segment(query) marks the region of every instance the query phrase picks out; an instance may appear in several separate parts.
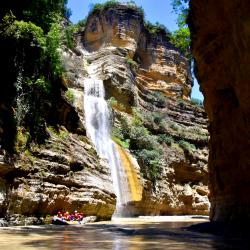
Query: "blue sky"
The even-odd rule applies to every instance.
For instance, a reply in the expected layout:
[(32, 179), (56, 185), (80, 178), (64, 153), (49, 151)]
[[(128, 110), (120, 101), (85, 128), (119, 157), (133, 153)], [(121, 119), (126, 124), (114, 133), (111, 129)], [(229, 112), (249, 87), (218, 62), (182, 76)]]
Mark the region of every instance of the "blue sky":
[[(144, 10), (146, 15), (146, 19), (153, 23), (158, 22), (163, 24), (171, 31), (175, 31), (178, 27), (176, 23), (177, 15), (172, 11), (171, 0), (135, 0), (135, 2), (138, 6), (142, 6)], [(72, 11), (71, 22), (75, 23), (87, 16), (88, 13), (92, 4), (106, 2), (106, 0), (68, 0), (68, 6)], [(195, 79), (194, 86), (192, 92), (192, 97), (197, 99), (203, 100), (203, 95), (200, 93), (198, 84)], [(120, 0), (120, 2), (128, 2), (128, 0)]]

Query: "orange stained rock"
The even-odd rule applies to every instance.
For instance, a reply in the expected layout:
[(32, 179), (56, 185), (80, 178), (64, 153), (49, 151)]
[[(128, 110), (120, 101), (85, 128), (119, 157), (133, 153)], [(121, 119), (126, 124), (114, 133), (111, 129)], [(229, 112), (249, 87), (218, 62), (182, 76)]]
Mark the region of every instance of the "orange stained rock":
[(132, 157), (125, 149), (120, 146), (121, 145), (116, 144), (120, 157), (121, 161), (128, 179), (130, 191), (131, 191), (131, 197), (132, 201), (140, 201), (142, 198), (142, 187), (138, 179), (137, 174), (135, 170), (135, 168)]

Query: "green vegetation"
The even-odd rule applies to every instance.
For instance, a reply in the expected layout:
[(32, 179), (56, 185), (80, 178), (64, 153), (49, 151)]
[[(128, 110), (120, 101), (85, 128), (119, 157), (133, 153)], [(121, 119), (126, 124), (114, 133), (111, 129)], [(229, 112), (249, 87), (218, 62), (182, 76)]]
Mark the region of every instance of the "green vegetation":
[(79, 21), (78, 22), (76, 25), (78, 28), (85, 28), (87, 23), (87, 18), (85, 18)]
[(54, 21), (55, 16), (70, 17), (70, 10), (66, 8), (67, 0), (56, 0), (50, 1), (46, 0), (26, 1), (25, 2), (18, 0), (13, 0), (11, 1), (6, 1), (0, 4), (1, 8), (0, 9), (0, 16), (3, 17), (11, 11), (12, 14), (17, 17), (17, 20), (22, 20), (27, 22), (31, 22), (42, 29), (46, 33), (51, 29), (51, 25)]
[(112, 135), (112, 140), (118, 144), (119, 145), (123, 147), (124, 148), (129, 149), (130, 146), (128, 138), (126, 141), (122, 141), (120, 138), (113, 136)]
[(36, 158), (32, 155), (32, 152), (28, 149), (27, 149), (24, 151), (23, 158), (26, 158), (22, 160), (28, 160), (31, 165), (33, 166), (35, 162)]
[(125, 58), (128, 65), (130, 65), (130, 67), (134, 69), (138, 66), (137, 62), (132, 59), (128, 56)]
[(178, 143), (181, 148), (185, 151), (191, 153), (195, 150), (196, 150), (196, 149), (195, 145), (188, 142), (184, 140), (180, 140)]
[(171, 43), (181, 51), (184, 56), (190, 60), (192, 59), (190, 48), (191, 39), (190, 36), (190, 32), (188, 28), (186, 27), (180, 27), (179, 29), (173, 32), (170, 39)]
[(137, 152), (137, 157), (140, 164), (145, 168), (144, 172), (144, 176), (148, 178), (155, 183), (155, 182), (160, 176), (160, 169), (162, 157), (162, 151), (157, 149), (153, 150), (142, 149), (142, 150)]
[(65, 93), (65, 95), (68, 101), (72, 104), (74, 103), (75, 99), (75, 97), (73, 91), (70, 89), (68, 89)]
[(116, 7), (119, 3), (119, 1), (115, 0), (110, 0), (108, 1), (104, 2), (106, 3), (100, 4), (98, 3), (93, 5), (90, 11), (89, 15), (95, 13), (100, 12), (109, 8)]
[(169, 31), (165, 25), (161, 24), (158, 22), (157, 22), (154, 24), (148, 21), (144, 21), (145, 28), (148, 30), (150, 34), (155, 35), (159, 35), (159, 34), (164, 36), (169, 39), (170, 39), (171, 35), (170, 31)]
[(27, 148), (28, 143), (30, 138), (30, 134), (27, 132), (26, 132), (24, 128), (19, 128), (17, 132), (16, 139), (16, 143), (15, 148), (16, 146), (16, 152), (20, 153), (25, 151)]
[(191, 104), (192, 104), (199, 107), (203, 107), (203, 101), (200, 100), (196, 98), (191, 98)]
[(173, 121), (169, 123), (169, 127), (172, 129), (176, 131), (179, 131), (180, 130), (180, 126), (175, 122)]
[(56, 128), (52, 126), (48, 126), (47, 128), (50, 133), (59, 139), (64, 140), (68, 139), (69, 135), (69, 132), (65, 129), (56, 129)]
[(170, 146), (175, 142), (172, 136), (164, 134), (159, 134), (158, 137), (158, 142), (162, 144), (163, 143), (168, 144), (166, 145)]
[(76, 44), (75, 35), (76, 33), (85, 29), (87, 21), (87, 18), (85, 18), (81, 20), (76, 24), (71, 24), (63, 28), (62, 32), (61, 30), (62, 38), (62, 44), (68, 48), (72, 50), (75, 48)]
[(185, 102), (182, 98), (178, 98), (177, 102), (178, 100), (178, 105), (181, 109), (185, 108), (186, 103)]
[(68, 48), (72, 50), (75, 46), (76, 45), (75, 42), (74, 35), (79, 29), (78, 25), (70, 25), (66, 27), (65, 27), (63, 31), (63, 44)]
[(109, 106), (112, 107), (113, 107), (118, 105), (118, 101), (115, 99), (117, 98), (111, 97), (108, 101)]
[(166, 123), (167, 123), (165, 119), (165, 117), (162, 113), (158, 112), (151, 112), (146, 114), (145, 115), (144, 113), (142, 118), (145, 124), (148, 124), (150, 122), (153, 126), (154, 124), (153, 128), (156, 124), (159, 128), (164, 129), (166, 127)]
[[(102, 4), (96, 4), (92, 5), (89, 15), (94, 13), (98, 13), (104, 10), (114, 7), (118, 6), (120, 3), (119, 1), (115, 0), (111, 0), (107, 1)], [(144, 18), (144, 10), (140, 7), (137, 6), (134, 1), (131, 1), (127, 3), (127, 7), (133, 10), (137, 10)]]
[(47, 34), (46, 44), (45, 55), (47, 59), (47, 63), (49, 63), (49, 67), (51, 71), (51, 73), (55, 76), (53, 77), (62, 76), (63, 71), (62, 70), (60, 55), (58, 51), (58, 50), (62, 44), (62, 28), (59, 23), (60, 19), (59, 20), (51, 25), (51, 28)]
[(126, 107), (121, 103), (116, 100), (115, 97), (111, 97), (108, 101), (108, 104), (110, 108), (114, 109), (118, 109), (120, 111), (126, 111)]
[(177, 22), (179, 29), (173, 32), (170, 40), (172, 44), (179, 48), (183, 55), (189, 59), (191, 65), (191, 63), (192, 57), (190, 47), (191, 40), (190, 37), (190, 32), (188, 27), (186, 23), (186, 20), (188, 12), (188, 6), (189, 0), (172, 0), (172, 5), (175, 13), (178, 14), (178, 18)]
[(163, 108), (166, 106), (166, 97), (162, 92), (158, 91), (151, 91), (148, 96), (149, 96), (149, 101), (154, 105), (158, 107)]
[(164, 116), (160, 113), (153, 113), (153, 119), (154, 123), (158, 125), (161, 124), (164, 119)]
[(3, 79), (5, 79), (5, 88), (1, 90), (0, 98), (8, 96), (10, 101), (6, 105), (5, 112), (0, 108), (0, 120), (8, 121), (9, 129), (5, 129), (3, 137), (3, 147), (12, 152), (15, 145), (13, 138), (10, 138), (9, 134), (15, 134), (18, 126), (25, 128), (30, 135), (30, 142), (34, 141), (42, 144), (47, 137), (46, 124), (53, 115), (52, 112), (57, 104), (60, 97), (60, 89), (63, 73), (59, 49), (64, 44), (72, 48), (72, 42), (69, 41), (70, 34), (68, 32), (71, 28), (63, 32), (63, 18), (68, 17), (70, 11), (66, 8), (67, 0), (61, 0), (49, 1), (45, 0), (29, 1), (25, 4), (21, 1), (17, 0), (6, 1), (0, 5), (0, 15), (2, 19), (0, 23), (0, 39), (2, 60), (7, 63), (2, 65)]
[(139, 163), (142, 167), (142, 169), (144, 176), (154, 182), (159, 178), (163, 159), (163, 152), (160, 144), (159, 144), (157, 136), (152, 135), (150, 132), (143, 124), (141, 112), (135, 109), (133, 111), (133, 119), (130, 121), (124, 117), (120, 119), (120, 127), (114, 128), (112, 132), (113, 140), (125, 148), (129, 148), (131, 152), (135, 155)]

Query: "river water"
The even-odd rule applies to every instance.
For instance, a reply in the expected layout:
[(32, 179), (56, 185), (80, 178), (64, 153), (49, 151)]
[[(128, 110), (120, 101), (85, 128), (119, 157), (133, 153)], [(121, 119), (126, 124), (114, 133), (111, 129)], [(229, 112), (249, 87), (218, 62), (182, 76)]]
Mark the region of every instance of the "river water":
[(132, 221), (96, 223), (78, 226), (55, 226), (55, 225), (7, 228), (0, 229), (0, 249), (7, 250), (33, 250), (37, 249), (46, 250), (52, 249), (65, 250), (86, 249), (90, 250), (95, 249), (132, 250), (142, 249), (143, 250), (167, 250), (196, 250), (200, 249), (204, 250), (211, 249), (247, 249), (247, 242), (232, 238), (226, 240), (220, 237), (209, 234), (203, 234), (190, 231), (188, 228), (192, 224), (200, 222), (182, 221), (175, 222), (173, 221), (163, 222), (149, 221), (145, 220), (140, 222)]

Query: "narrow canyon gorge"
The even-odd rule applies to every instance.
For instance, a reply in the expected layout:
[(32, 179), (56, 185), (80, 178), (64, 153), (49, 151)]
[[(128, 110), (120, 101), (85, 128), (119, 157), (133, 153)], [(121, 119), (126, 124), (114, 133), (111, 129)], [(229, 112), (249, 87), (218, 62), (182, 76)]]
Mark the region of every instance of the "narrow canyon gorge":
[[(72, 100), (63, 95), (57, 99), (57, 108), (54, 112), (59, 122), (58, 128), (47, 125), (48, 139), (42, 144), (31, 144), (28, 151), (21, 152), (19, 156), (8, 158), (7, 151), (1, 150), (0, 209), (1, 217), (7, 216), (18, 224), (23, 216), (32, 217), (51, 215), (60, 209), (84, 211), (85, 216), (95, 215), (98, 220), (110, 219), (115, 210), (118, 197), (110, 162), (114, 161), (114, 157), (109, 158), (103, 150), (108, 151), (111, 146), (119, 156), (130, 194), (129, 202), (123, 204), (128, 212), (123, 216), (154, 215), (208, 215), (210, 204), (208, 198), (208, 145), (207, 116), (202, 106), (192, 102), (190, 98), (192, 79), (189, 61), (170, 43), (169, 38), (165, 32), (152, 33), (145, 24), (141, 12), (136, 8), (121, 4), (115, 7), (92, 12), (87, 19), (86, 27), (75, 35), (75, 47), (71, 49), (62, 49), (61, 54), (65, 75), (61, 88), (62, 93), (71, 93)], [(22, 139), (17, 146), (21, 148), (26, 142), (27, 129), (19, 127), (18, 136)], [(89, 101), (93, 96), (102, 96), (103, 101)], [(110, 143), (103, 136), (108, 132), (114, 142)], [(110, 124), (103, 126), (107, 121), (101, 116), (108, 114)], [(106, 132), (92, 131), (91, 127), (98, 129), (110, 129)], [(96, 117), (89, 114), (90, 110), (96, 110)], [(110, 113), (103, 110), (106, 103)]]
[(45, 20), (31, 20), (36, 8), (31, 4), (31, 12), (12, 6), (13, 13), (9, 11), (7, 2), (0, 11), (0, 47), (2, 51), (4, 85), (0, 92), (0, 219), (9, 225), (38, 224), (48, 223), (57, 211), (83, 211), (85, 216), (93, 216), (92, 220), (109, 220), (113, 217), (134, 217), (142, 215), (210, 215), (211, 222), (223, 222), (248, 221), (250, 214), (249, 180), (250, 154), (250, 101), (249, 79), (250, 35), (250, 4), (245, 0), (218, 1), (210, 0), (190, 0), (190, 8), (187, 20), (191, 35), (191, 47), (195, 73), (204, 97), (204, 107), (190, 98), (193, 85), (190, 60), (171, 43), (171, 35), (167, 30), (148, 23), (141, 8), (132, 3), (122, 4), (100, 5), (92, 9), (83, 25), (70, 32), (72, 25), (64, 13), (66, 1), (61, 1), (62, 8), (50, 6), (63, 13), (61, 21), (50, 20), (50, 15), (40, 15)]

